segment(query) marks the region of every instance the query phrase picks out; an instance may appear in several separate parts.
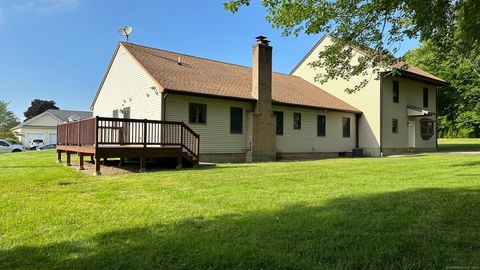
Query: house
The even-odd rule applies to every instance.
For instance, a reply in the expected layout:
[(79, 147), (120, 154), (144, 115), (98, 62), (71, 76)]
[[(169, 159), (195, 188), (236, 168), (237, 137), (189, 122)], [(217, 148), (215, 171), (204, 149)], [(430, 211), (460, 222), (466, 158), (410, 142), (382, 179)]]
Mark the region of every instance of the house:
[[(143, 119), (182, 122), (200, 136), (200, 159), (204, 161), (227, 162), (271, 161), (278, 159), (300, 159), (350, 155), (353, 149), (358, 147), (357, 121), (362, 115), (361, 110), (311, 82), (298, 76), (272, 72), (272, 49), (265, 37), (259, 36), (253, 47), (253, 67), (247, 67), (143, 46), (130, 43), (119, 43), (91, 106), (94, 116), (118, 119)], [(132, 135), (130, 130), (128, 137), (135, 136), (147, 146), (148, 134)], [(119, 136), (117, 131), (112, 137)]]
[[(332, 80), (322, 84), (315, 81), (315, 75), (324, 71), (320, 68), (314, 69), (307, 64), (319, 58), (317, 54), (335, 41), (331, 36), (325, 35), (292, 71), (291, 75), (300, 77), (321, 88), (340, 99), (363, 111), (358, 123), (359, 141), (359, 146), (367, 156), (379, 156), (412, 151), (435, 151), (437, 147), (436, 118), (437, 113), (436, 87), (447, 84), (443, 80), (429, 73), (409, 65), (406, 70), (402, 70), (398, 76), (392, 76), (385, 73), (378, 74), (372, 70), (368, 71), (371, 78), (363, 89), (353, 94), (349, 94), (343, 91), (346, 87), (352, 88), (365, 77), (355, 77), (348, 81), (342, 79)], [(352, 46), (355, 53), (354, 60), (364, 53), (360, 48)], [(404, 65), (399, 62), (397, 67)], [(376, 79), (379, 74), (380, 80)]]
[(64, 122), (75, 121), (92, 117), (92, 112), (81, 111), (59, 110), (50, 109), (32, 118), (25, 121), (17, 126), (12, 128), (11, 131), (14, 132), (21, 143), (26, 146), (35, 139), (39, 139), (43, 140), (45, 144), (57, 144), (57, 125)]

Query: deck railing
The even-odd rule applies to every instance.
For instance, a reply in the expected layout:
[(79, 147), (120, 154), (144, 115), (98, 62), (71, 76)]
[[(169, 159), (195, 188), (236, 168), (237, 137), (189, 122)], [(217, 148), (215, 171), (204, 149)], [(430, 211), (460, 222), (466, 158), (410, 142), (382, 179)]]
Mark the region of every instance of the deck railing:
[(111, 146), (115, 145), (120, 146), (141, 146), (145, 147), (164, 146), (178, 146), (193, 155), (198, 159), (199, 153), (199, 135), (195, 132), (183, 122), (165, 121), (160, 121), (144, 119), (130, 119), (98, 117), (88, 119), (60, 124), (57, 127), (57, 144), (69, 146), (87, 146), (94, 147)]

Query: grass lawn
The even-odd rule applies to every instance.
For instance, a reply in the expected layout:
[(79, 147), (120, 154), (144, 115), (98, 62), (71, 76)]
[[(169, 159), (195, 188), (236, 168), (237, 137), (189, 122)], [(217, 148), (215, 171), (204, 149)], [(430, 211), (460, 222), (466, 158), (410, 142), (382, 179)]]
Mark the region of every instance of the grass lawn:
[(445, 139), (439, 138), (438, 141), (438, 146), (440, 151), (480, 151), (480, 138), (467, 138), (449, 139)]
[(480, 267), (480, 155), (432, 154), (391, 158), (335, 159), (317, 161), (219, 165), (208, 169), (170, 170), (139, 174), (129, 174), (92, 177), (55, 163), (55, 151), (35, 151), (26, 153), (0, 155), (0, 269), (18, 268), (29, 269), (123, 269), (212, 268), (219, 269), (242, 268), (258, 269), (263, 268), (337, 269), (346, 268), (397, 269), (464, 267)]

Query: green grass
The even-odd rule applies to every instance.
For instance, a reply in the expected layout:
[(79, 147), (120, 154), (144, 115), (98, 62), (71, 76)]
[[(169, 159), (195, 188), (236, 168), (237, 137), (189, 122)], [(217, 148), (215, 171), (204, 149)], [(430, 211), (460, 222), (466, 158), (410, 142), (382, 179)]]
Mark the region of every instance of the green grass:
[(445, 139), (439, 138), (438, 141), (438, 146), (440, 151), (480, 151), (480, 138), (463, 138), (449, 139)]
[(127, 269), (212, 268), (219, 269), (242, 268), (258, 269), (263, 268), (337, 269), (341, 268), (404, 269), (461, 267), (480, 267), (480, 155), (428, 154), (394, 158), (335, 159), (318, 161), (220, 165), (209, 169), (172, 170), (138, 174), (92, 177), (55, 163), (55, 153), (50, 151), (36, 152), (0, 155), (0, 269), (18, 268), (27, 269)]

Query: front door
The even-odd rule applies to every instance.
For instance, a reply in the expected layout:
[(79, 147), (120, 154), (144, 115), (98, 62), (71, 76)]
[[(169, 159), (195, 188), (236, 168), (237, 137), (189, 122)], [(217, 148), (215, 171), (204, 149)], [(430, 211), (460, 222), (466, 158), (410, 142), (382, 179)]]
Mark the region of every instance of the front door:
[[(130, 141), (130, 127), (131, 123), (129, 122), (123, 122), (123, 135), (121, 138), (120, 144), (121, 143), (123, 143), (128, 144)], [(127, 107), (122, 110), (124, 120), (125, 119), (130, 119), (130, 107)]]
[(411, 148), (415, 148), (415, 121), (408, 121), (408, 137), (409, 147)]

